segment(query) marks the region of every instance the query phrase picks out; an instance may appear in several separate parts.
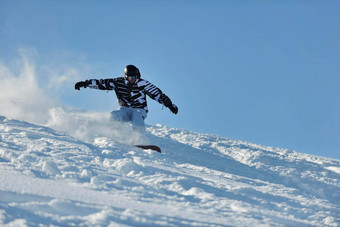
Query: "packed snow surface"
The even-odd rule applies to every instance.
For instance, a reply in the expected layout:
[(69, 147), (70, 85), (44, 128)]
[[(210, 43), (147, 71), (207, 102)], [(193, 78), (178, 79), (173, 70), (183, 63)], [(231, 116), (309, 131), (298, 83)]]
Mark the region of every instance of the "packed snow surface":
[[(0, 225), (34, 226), (43, 225), (69, 226), (238, 226), (340, 226), (340, 160), (304, 154), (289, 150), (263, 146), (219, 137), (160, 126), (148, 126), (145, 142), (162, 147), (162, 153), (136, 148), (128, 144), (144, 141), (139, 139), (135, 141), (129, 137), (137, 138), (126, 131), (123, 126), (113, 122), (109, 125), (100, 125), (99, 129), (113, 127), (112, 132), (117, 139), (106, 136), (111, 131), (95, 133), (96, 127), (85, 127), (76, 131), (62, 129), (76, 127), (74, 120), (58, 125), (52, 124), (48, 127), (17, 120), (0, 117)], [(117, 127), (125, 130), (116, 131)]]

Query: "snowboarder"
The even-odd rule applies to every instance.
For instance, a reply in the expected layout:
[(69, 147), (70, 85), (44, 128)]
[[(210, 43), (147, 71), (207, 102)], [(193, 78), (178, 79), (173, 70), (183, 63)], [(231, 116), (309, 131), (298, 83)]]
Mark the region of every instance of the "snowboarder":
[(148, 111), (147, 104), (146, 95), (157, 101), (161, 104), (170, 109), (171, 113), (178, 114), (178, 107), (172, 103), (171, 99), (167, 96), (157, 87), (148, 81), (141, 78), (140, 70), (135, 65), (126, 65), (124, 72), (124, 77), (111, 78), (107, 79), (91, 79), (84, 81), (77, 82), (75, 85), (75, 90), (80, 90), (81, 87), (86, 88), (88, 87), (93, 89), (108, 90), (114, 90), (119, 101), (120, 108), (111, 112), (111, 118), (114, 120), (126, 122), (131, 122), (134, 129), (144, 132), (145, 130), (145, 125), (144, 120), (147, 116)]

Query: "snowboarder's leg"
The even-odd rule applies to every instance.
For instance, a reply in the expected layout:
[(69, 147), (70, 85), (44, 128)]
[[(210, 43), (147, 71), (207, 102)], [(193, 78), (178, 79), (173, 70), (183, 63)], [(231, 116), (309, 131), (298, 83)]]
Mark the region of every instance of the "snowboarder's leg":
[(122, 106), (117, 110), (115, 110), (111, 112), (111, 119), (117, 121), (126, 122), (131, 121), (131, 112), (130, 108), (123, 106)]
[(141, 132), (145, 132), (145, 125), (144, 120), (147, 116), (147, 114), (145, 110), (143, 109), (139, 109), (139, 108), (137, 109), (131, 109), (132, 115), (132, 120), (131, 118), (132, 125), (135, 130), (137, 130)]

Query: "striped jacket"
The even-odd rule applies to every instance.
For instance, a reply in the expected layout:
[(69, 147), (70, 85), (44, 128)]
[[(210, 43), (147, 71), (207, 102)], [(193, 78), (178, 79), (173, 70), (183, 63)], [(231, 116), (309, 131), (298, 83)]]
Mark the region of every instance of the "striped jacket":
[(147, 104), (146, 95), (162, 104), (165, 104), (172, 101), (157, 87), (148, 81), (140, 78), (133, 84), (129, 82), (123, 77), (117, 77), (119, 78), (101, 79), (93, 79), (85, 81), (85, 82), (89, 88), (104, 90), (115, 90), (120, 106), (123, 106), (135, 108), (142, 108), (148, 111)]

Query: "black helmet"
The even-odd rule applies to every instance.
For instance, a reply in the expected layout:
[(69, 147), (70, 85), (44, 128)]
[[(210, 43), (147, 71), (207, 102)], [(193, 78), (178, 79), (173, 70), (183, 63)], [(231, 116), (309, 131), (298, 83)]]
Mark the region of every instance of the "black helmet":
[(132, 65), (127, 65), (124, 70), (124, 74), (126, 79), (129, 76), (137, 76), (137, 78), (140, 78), (140, 74), (139, 70), (136, 66)]

